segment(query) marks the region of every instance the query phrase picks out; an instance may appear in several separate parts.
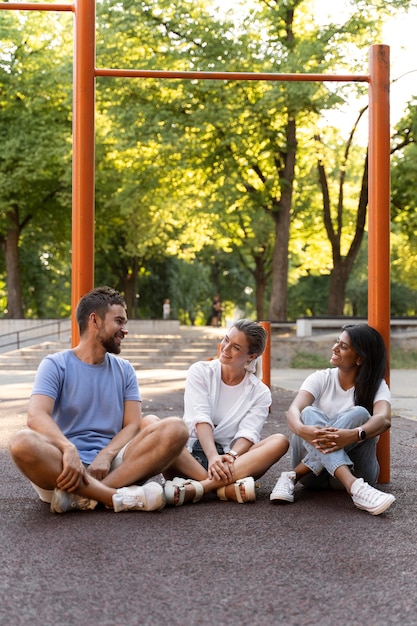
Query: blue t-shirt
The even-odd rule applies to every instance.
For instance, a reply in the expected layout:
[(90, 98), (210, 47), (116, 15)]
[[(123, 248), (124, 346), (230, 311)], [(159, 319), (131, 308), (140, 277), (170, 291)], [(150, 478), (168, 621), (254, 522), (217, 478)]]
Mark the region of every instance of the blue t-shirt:
[(99, 451), (105, 447), (122, 428), (123, 424), (124, 406), (125, 401), (140, 401), (141, 397), (135, 370), (129, 362), (106, 352), (104, 361), (97, 365), (87, 364), (78, 359), (70, 349), (45, 357), (41, 363), (37, 372), (32, 393), (45, 395), (55, 400), (53, 418), (64, 435), (77, 447), (82, 461), (88, 464), (92, 462)]

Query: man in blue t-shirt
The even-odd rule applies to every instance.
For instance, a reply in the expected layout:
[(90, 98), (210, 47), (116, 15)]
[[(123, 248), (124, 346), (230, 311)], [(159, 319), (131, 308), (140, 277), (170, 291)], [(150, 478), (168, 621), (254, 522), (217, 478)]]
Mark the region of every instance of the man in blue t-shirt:
[(76, 347), (47, 357), (42, 361), (37, 372), (28, 408), (27, 428), (14, 436), (9, 444), (13, 460), (25, 476), (29, 479), (42, 500), (50, 503), (51, 511), (60, 513), (75, 509), (92, 510), (99, 502), (116, 511), (136, 509), (141, 510), (160, 510), (166, 505), (163, 487), (156, 481), (149, 480), (173, 463), (181, 453), (188, 438), (188, 430), (181, 418), (159, 419), (152, 415), (143, 417), (141, 413), (141, 398), (134, 368), (129, 362), (116, 356), (120, 353), (121, 343), (127, 333), (127, 317), (125, 301), (118, 292), (108, 287), (99, 287), (91, 291), (80, 299), (76, 313), (81, 339)]

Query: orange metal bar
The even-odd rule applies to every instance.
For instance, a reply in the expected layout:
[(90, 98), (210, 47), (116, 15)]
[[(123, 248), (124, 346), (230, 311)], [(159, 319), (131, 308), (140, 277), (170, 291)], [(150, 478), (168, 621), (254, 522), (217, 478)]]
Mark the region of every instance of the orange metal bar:
[(74, 68), (73, 125), (72, 236), (72, 345), (78, 343), (79, 333), (75, 318), (75, 310), (80, 297), (89, 291), (94, 285), (94, 183), (95, 171), (94, 167), (95, 143), (95, 80), (94, 76), (95, 54), (95, 0), (75, 0)]
[[(368, 252), (368, 323), (380, 332), (384, 340), (389, 358), (390, 352), (390, 108), (389, 101), (390, 79), (390, 60), (389, 47), (384, 45), (375, 45), (370, 48), (369, 59), (370, 78), (369, 97), (369, 173)], [(380, 438), (377, 451), (380, 467), (379, 483), (390, 482), (390, 435), (388, 430)], [(389, 365), (386, 374), (386, 378), (389, 385)]]
[(119, 77), (136, 78), (134, 77), (148, 78), (181, 79), (222, 80), (252, 80), (275, 81), (288, 81), (321, 82), (329, 81), (332, 82), (369, 82), (369, 75), (342, 75), (308, 74), (297, 73), (293, 74), (262, 73), (246, 72), (233, 72), (175, 71), (153, 70), (139, 70), (95, 68), (95, 76)]
[(271, 385), (271, 323), (268, 321), (261, 321), (260, 324), (266, 331), (268, 336), (266, 346), (264, 351), (262, 355), (262, 382), (266, 384), (270, 389)]
[[(73, 228), (72, 243), (73, 255), (72, 278), (72, 338), (73, 346), (78, 340), (78, 331), (74, 314), (79, 298), (94, 285), (94, 222), (95, 76), (233, 80), (369, 82), (369, 250), (368, 254), (369, 270), (368, 315), (369, 324), (378, 329), (384, 339), (389, 356), (390, 346), (390, 232), (389, 102), (389, 46), (372, 45), (369, 55), (369, 75), (275, 74), (271, 73), (185, 72), (142, 70), (95, 69), (95, 0), (76, 0), (74, 5), (66, 4), (0, 3), (0, 10), (50, 10), (75, 12), (74, 53), (73, 151)], [(378, 456), (381, 468), (379, 482), (389, 482), (390, 450), (389, 431), (381, 436), (378, 448)], [(270, 386), (270, 329), (269, 325), (269, 342), (263, 358), (264, 382)], [(389, 366), (385, 377), (389, 384)]]
[(0, 10), (30, 10), (53, 11), (74, 11), (74, 4), (63, 4), (41, 3), (0, 3)]

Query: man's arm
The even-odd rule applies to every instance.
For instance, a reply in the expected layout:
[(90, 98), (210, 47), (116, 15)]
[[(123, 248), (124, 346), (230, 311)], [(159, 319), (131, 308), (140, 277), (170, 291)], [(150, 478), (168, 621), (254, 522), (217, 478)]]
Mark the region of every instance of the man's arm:
[(28, 407), (27, 420), (27, 425), (30, 429), (35, 431), (42, 435), (63, 453), (70, 446), (75, 447), (64, 435), (53, 419), (52, 415), (55, 402), (54, 399), (48, 396), (39, 394), (35, 394), (31, 396)]
[(75, 491), (82, 481), (88, 485), (88, 476), (79, 456), (76, 446), (68, 440), (59, 428), (53, 419), (52, 414), (55, 401), (49, 396), (38, 394), (33, 394), (30, 399), (28, 408), (27, 425), (30, 429), (42, 435), (62, 453), (62, 471), (56, 481), (57, 487), (69, 491)]

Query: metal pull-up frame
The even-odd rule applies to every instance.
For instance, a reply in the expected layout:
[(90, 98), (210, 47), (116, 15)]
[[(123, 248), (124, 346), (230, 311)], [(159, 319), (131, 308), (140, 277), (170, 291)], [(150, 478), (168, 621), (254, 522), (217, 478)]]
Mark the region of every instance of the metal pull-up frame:
[[(72, 208), (72, 332), (73, 344), (79, 339), (74, 313), (78, 300), (94, 286), (94, 216), (95, 154), (95, 77), (100, 76), (112, 76), (132, 78), (268, 81), (363, 82), (369, 84), (369, 145), (368, 262), (368, 323), (382, 334), (389, 355), (390, 349), (390, 142), (389, 97), (390, 78), (389, 65), (389, 47), (384, 45), (372, 45), (369, 51), (369, 73), (365, 75), (287, 74), (235, 72), (178, 72), (174, 71), (106, 69), (95, 67), (95, 33), (96, 0), (74, 0), (74, 4), (35, 3), (15, 2), (0, 3), (0, 10), (71, 11), (74, 15), (73, 149)], [(378, 446), (378, 456), (381, 468), (379, 482), (389, 482), (390, 470), (390, 440), (388, 431), (381, 436)], [(389, 384), (389, 369), (386, 376)]]

